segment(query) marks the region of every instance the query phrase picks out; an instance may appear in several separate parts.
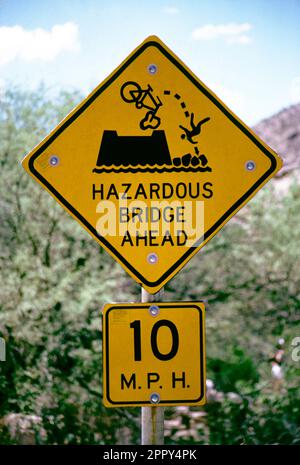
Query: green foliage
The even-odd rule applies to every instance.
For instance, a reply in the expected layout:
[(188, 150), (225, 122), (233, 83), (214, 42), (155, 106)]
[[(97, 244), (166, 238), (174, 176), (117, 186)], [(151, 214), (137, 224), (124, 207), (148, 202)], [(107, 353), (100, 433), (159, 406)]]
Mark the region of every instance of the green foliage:
[(260, 392), (259, 396), (254, 394), (243, 397), (240, 402), (232, 402), (226, 398), (222, 403), (217, 402), (212, 404), (207, 405), (207, 420), (210, 426), (209, 433), (209, 441), (213, 444), (237, 445), (244, 444), (250, 445), (267, 444), (300, 444), (300, 400), (294, 389), (289, 389), (284, 393), (284, 397), (270, 393)]
[[(9, 436), (5, 418), (11, 413), (41, 417), (42, 426), (35, 431), (35, 442), (54, 444), (104, 443), (111, 444), (128, 440), (132, 443), (139, 443), (139, 409), (105, 409), (102, 403), (102, 355), (101, 308), (104, 303), (115, 301), (139, 301), (139, 288), (125, 273), (53, 199), (23, 171), (20, 165), (21, 157), (42, 139), (79, 100), (79, 94), (63, 92), (53, 96), (43, 87), (32, 93), (13, 89), (0, 96), (0, 213), (0, 259), (1, 281), (0, 304), (0, 335), (6, 339), (7, 362), (0, 362), (0, 443), (19, 442)], [(166, 287), (166, 300), (207, 300), (207, 353), (208, 377), (213, 380), (218, 391), (223, 393), (222, 400), (210, 403), (202, 409), (204, 415), (198, 439), (170, 438), (171, 443), (197, 442), (223, 444), (299, 443), (299, 364), (291, 359), (291, 341), (299, 332), (300, 282), (299, 270), (300, 214), (300, 188), (295, 184), (285, 195), (281, 195), (271, 186), (267, 187), (222, 230)], [(284, 383), (278, 389), (272, 384), (270, 362), (278, 337), (285, 337)], [(239, 402), (230, 399), (230, 392), (237, 393)], [(166, 415), (172, 415), (173, 409), (167, 409)]]
[(211, 358), (208, 362), (208, 369), (215, 383), (217, 389), (224, 392), (236, 391), (238, 382), (241, 381), (248, 383), (249, 386), (252, 386), (259, 381), (259, 375), (252, 359), (248, 357), (246, 357), (243, 351), (236, 346), (233, 350), (233, 355), (229, 358), (230, 361), (217, 358)]

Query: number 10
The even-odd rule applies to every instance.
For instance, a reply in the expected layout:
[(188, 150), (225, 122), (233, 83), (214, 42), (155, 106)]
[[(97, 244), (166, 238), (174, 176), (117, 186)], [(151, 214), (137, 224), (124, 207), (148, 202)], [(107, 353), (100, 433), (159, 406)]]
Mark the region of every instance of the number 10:
[[(175, 357), (178, 351), (179, 345), (179, 337), (177, 329), (174, 323), (168, 320), (160, 320), (154, 324), (151, 333), (151, 348), (154, 355), (157, 359), (164, 361), (170, 360)], [(169, 352), (164, 354), (159, 350), (157, 342), (157, 337), (159, 329), (164, 326), (167, 327), (171, 331), (172, 339), (172, 344), (171, 348)], [(141, 320), (135, 320), (129, 325), (134, 331), (134, 361), (142, 361), (141, 346)]]

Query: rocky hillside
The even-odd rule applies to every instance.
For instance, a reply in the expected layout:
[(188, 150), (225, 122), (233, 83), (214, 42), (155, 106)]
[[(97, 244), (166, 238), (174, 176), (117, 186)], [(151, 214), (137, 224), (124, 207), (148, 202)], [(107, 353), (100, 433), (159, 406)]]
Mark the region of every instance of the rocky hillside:
[(255, 126), (253, 129), (268, 145), (276, 151), (283, 160), (283, 166), (277, 176), (279, 178), (286, 177), (287, 174), (295, 174), (300, 180), (300, 103), (284, 109), (270, 118), (264, 120)]

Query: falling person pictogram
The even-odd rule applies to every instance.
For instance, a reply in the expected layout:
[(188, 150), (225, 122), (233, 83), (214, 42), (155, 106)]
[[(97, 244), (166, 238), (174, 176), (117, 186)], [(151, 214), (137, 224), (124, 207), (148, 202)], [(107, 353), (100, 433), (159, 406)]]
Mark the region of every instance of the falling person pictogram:
[(191, 129), (185, 128), (184, 126), (180, 125), (178, 126), (185, 132), (181, 136), (182, 139), (186, 138), (189, 142), (193, 144), (197, 144), (197, 141), (193, 141), (193, 137), (200, 135), (201, 131), (201, 126), (205, 123), (209, 121), (210, 119), (211, 118), (207, 117), (199, 121), (197, 125), (194, 122), (194, 113), (191, 113), (190, 121)]

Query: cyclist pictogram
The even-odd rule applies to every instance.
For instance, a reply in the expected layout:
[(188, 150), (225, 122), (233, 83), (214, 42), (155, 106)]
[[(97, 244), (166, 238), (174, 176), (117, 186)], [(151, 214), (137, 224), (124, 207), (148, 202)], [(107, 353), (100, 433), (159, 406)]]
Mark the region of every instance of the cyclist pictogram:
[(128, 81), (123, 84), (120, 91), (122, 99), (127, 103), (135, 103), (136, 109), (141, 109), (143, 108), (148, 110), (144, 118), (140, 122), (140, 127), (142, 130), (151, 129), (157, 129), (162, 121), (156, 114), (158, 110), (162, 105), (162, 103), (159, 97), (154, 97), (152, 93), (153, 91), (152, 87), (148, 84), (147, 89), (142, 89), (140, 85), (133, 81)]

